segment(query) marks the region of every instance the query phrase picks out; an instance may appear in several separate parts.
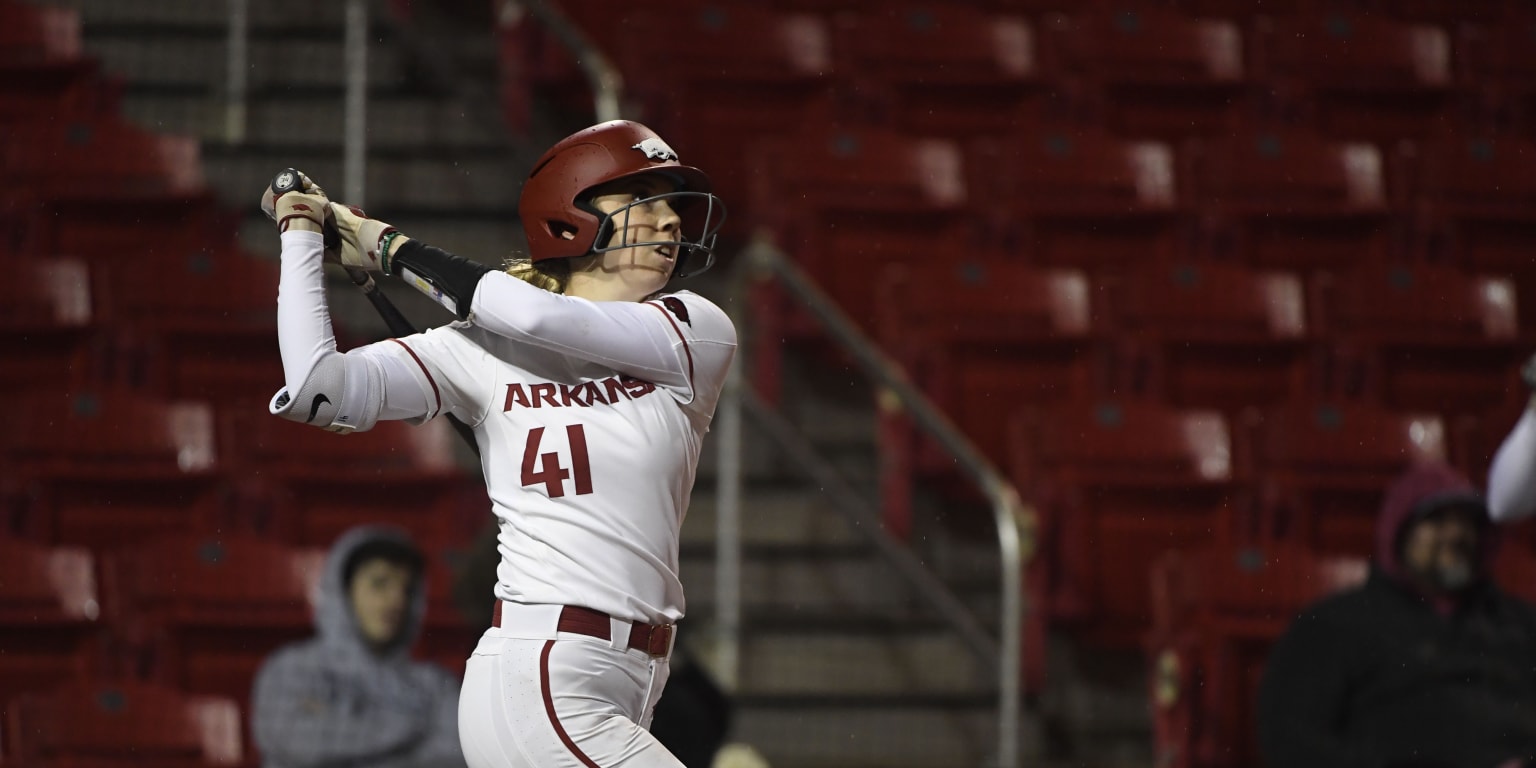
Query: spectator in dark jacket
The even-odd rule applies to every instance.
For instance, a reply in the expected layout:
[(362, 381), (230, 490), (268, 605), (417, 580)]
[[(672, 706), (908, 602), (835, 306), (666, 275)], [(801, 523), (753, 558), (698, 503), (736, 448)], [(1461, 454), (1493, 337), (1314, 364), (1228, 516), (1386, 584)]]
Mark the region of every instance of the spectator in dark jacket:
[(347, 531), (332, 548), (324, 566), (316, 608), (317, 637), (279, 649), (259, 670), (253, 693), (253, 732), (265, 768), (337, 768), (356, 766), (376, 768), (463, 768), (464, 764), (457, 725), (459, 683), (442, 668), (410, 659), (410, 651), (421, 626), (425, 606), (424, 557), (403, 533), (387, 527), (366, 526)]
[(1509, 768), (1536, 765), (1536, 608), (1506, 594), (1483, 577), (1492, 542), (1485, 502), (1464, 477), (1444, 464), (1428, 463), (1413, 467), (1390, 487), (1378, 520), (1376, 556), (1367, 584), (1320, 601), (1297, 618), (1270, 654), (1259, 697), (1260, 746), (1268, 768)]

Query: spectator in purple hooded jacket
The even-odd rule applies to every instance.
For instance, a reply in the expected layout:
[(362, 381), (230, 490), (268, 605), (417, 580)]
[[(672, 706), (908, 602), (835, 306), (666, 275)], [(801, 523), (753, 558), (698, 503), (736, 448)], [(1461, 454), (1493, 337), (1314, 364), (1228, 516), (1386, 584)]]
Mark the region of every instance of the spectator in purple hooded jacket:
[(1465, 477), (1444, 464), (1428, 463), (1413, 467), (1390, 487), (1378, 520), (1376, 551), (1371, 574), (1364, 586), (1334, 595), (1309, 607), (1292, 624), (1270, 654), (1258, 701), (1260, 745), (1267, 768), (1536, 768), (1536, 609), (1498, 589), (1483, 576), (1493, 541), (1486, 504)]

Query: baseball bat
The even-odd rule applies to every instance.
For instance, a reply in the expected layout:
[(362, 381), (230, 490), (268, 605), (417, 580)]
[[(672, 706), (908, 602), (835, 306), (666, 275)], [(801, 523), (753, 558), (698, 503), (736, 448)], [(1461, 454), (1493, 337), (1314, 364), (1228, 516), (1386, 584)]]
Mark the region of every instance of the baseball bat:
[[(417, 331), (411, 323), (379, 288), (369, 271), (351, 267), (343, 267), (353, 282), (366, 297), (385, 323), (390, 332), (398, 337), (414, 335)], [(271, 183), (271, 187), (276, 196), (298, 189), (301, 176), (294, 168), (287, 168), (275, 175)], [(479, 454), (478, 445), (471, 428), (452, 414), (445, 414), (451, 426), (478, 458)], [(340, 234), (334, 221), (327, 221), (323, 227), (323, 237), (326, 249), (340, 248)]]

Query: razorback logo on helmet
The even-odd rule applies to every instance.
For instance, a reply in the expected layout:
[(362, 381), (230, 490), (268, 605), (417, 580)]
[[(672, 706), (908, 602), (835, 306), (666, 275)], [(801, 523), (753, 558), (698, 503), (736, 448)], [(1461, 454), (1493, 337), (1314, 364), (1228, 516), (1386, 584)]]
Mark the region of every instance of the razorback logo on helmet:
[(659, 138), (649, 137), (631, 147), (643, 152), (649, 160), (660, 162), (679, 160), (678, 156), (672, 148)]
[(679, 299), (675, 297), (665, 297), (661, 299), (663, 306), (684, 323), (691, 326), (691, 322), (686, 305)]

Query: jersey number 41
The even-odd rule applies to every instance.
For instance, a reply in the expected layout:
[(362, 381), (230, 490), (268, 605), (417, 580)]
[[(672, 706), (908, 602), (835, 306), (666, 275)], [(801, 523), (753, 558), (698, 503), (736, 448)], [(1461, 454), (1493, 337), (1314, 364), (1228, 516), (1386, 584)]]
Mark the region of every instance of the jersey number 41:
[(521, 464), (521, 484), (527, 486), (543, 483), (550, 499), (565, 496), (565, 481), (571, 478), (574, 471), (574, 494), (580, 495), (593, 493), (590, 464), (583, 425), (575, 424), (566, 426), (567, 441), (571, 451), (571, 469), (561, 465), (560, 454), (553, 452), (539, 454), (545, 427), (536, 427), (529, 431)]

